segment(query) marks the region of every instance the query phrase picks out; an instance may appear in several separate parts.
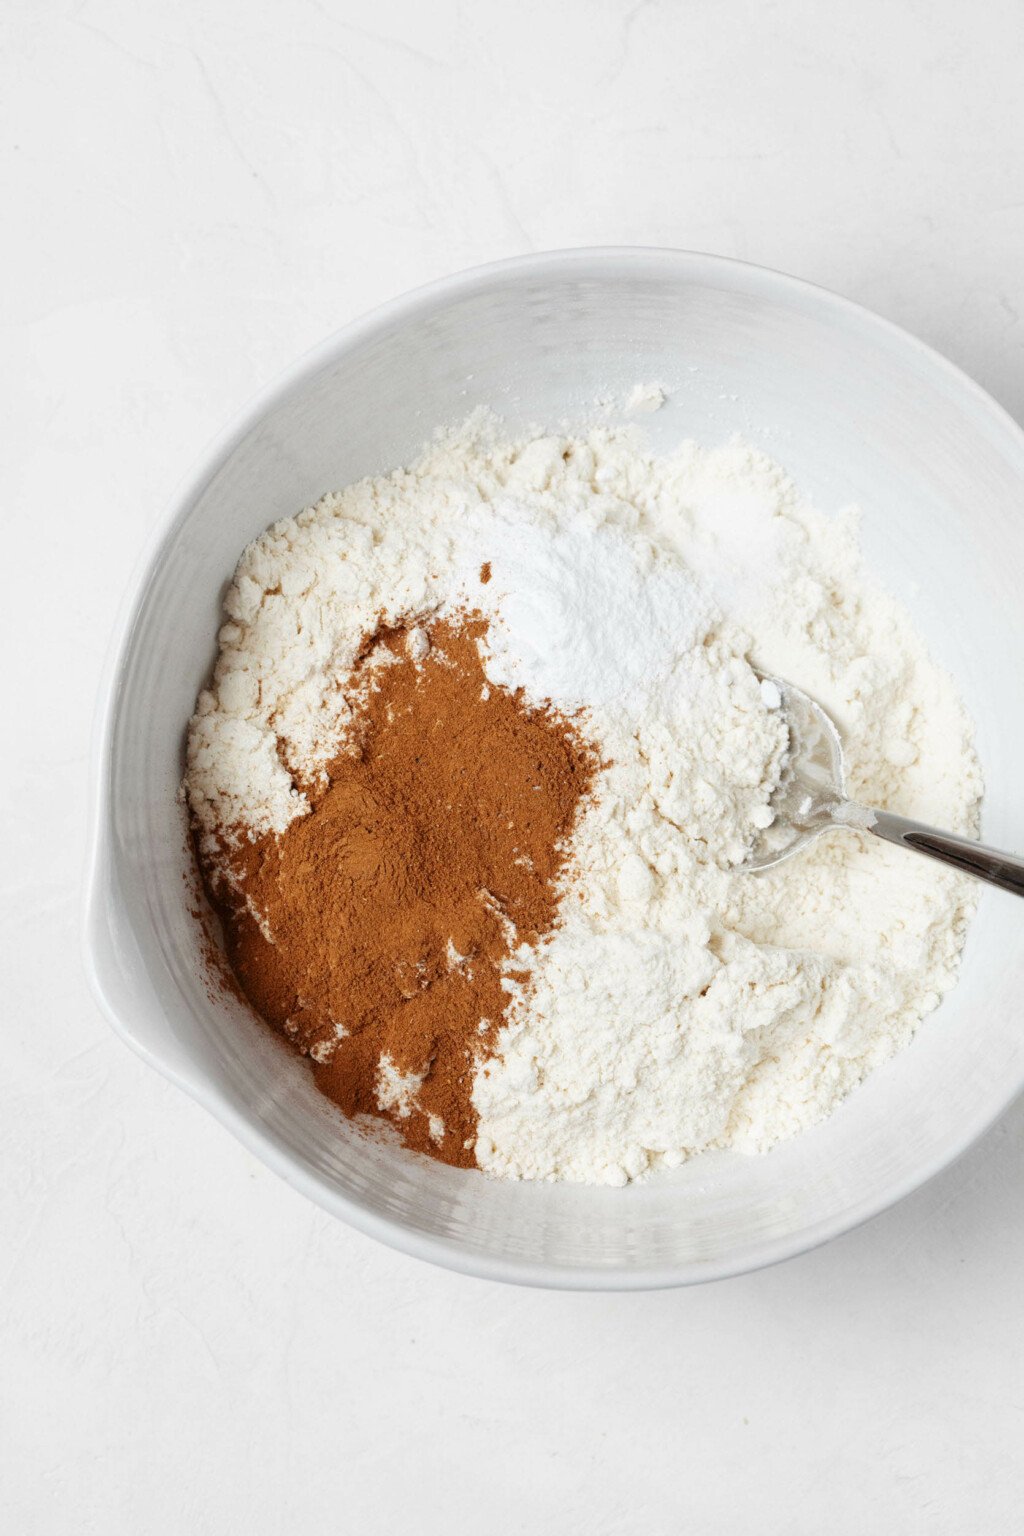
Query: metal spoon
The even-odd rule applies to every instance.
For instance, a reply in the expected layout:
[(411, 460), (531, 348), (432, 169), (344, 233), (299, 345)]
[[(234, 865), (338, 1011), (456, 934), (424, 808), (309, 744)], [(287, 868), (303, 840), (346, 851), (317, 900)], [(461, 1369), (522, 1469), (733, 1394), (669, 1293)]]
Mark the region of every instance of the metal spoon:
[(866, 808), (847, 798), (841, 740), (833, 720), (808, 695), (784, 680), (758, 673), (766, 692), (777, 689), (790, 734), (789, 753), (783, 775), (769, 803), (775, 818), (771, 826), (759, 835), (743, 868), (763, 871), (791, 856), (828, 830), (838, 827), (857, 829), (914, 850), (1017, 895), (1024, 895), (1024, 858), (987, 847), (975, 841), (884, 810)]

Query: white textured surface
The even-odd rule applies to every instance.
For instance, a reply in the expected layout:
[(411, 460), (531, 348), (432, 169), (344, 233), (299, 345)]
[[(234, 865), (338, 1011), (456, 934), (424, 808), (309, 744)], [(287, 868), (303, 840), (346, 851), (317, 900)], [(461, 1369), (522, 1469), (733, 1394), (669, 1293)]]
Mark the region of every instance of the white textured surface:
[(9, 0), (0, 23), (6, 230), (0, 328), (3, 349), (6, 709), (32, 728), (4, 762), (4, 1042), (0, 1059), (0, 1516), (16, 1532), (246, 1532), (390, 1528), (414, 1518), (417, 1531), (708, 1533), (1015, 1530), (1021, 1501), (1024, 1105), (951, 1171), (869, 1227), (787, 1266), (708, 1289), (632, 1298), (521, 1293), (428, 1270), (352, 1234), (300, 1200), (114, 1040), (87, 996), (77, 955), (77, 885), (84, 848), (85, 762), (93, 692), (118, 597), (171, 485), (204, 440), (260, 381), (345, 318), (414, 283), (478, 260), (567, 243), (648, 242), (712, 249), (796, 271), (864, 301), (939, 345), (1017, 413), (1024, 413), (1021, 11), (1015, 0), (989, 0), (981, 27), (957, 3), (613, 4), (387, 3), (62, 4)]

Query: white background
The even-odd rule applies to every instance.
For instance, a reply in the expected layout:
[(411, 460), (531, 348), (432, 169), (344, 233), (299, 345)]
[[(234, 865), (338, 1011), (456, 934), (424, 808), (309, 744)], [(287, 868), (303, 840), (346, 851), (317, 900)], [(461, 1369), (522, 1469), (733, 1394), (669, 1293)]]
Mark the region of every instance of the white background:
[(215, 1124), (115, 1042), (86, 991), (78, 951), (88, 740), (95, 686), (117, 605), (139, 552), (180, 474), (230, 413), (299, 352), (354, 315), (416, 283), (498, 256), (577, 243), (653, 243), (715, 251), (792, 271), (860, 300), (927, 338), (1024, 417), (1024, 9), (1018, 0), (756, 0), (465, 0), (167, 0), (5, 0), (0, 13), (3, 245), (0, 308), (3, 408), (3, 1026), (0, 1065), (0, 1524), (10, 1533), (96, 1533), (529, 1532), (590, 1535), (1019, 1532), (1024, 1491), (1024, 1103), (949, 1173), (867, 1228), (787, 1266), (706, 1289), (632, 1297), (553, 1295), (505, 1289), (418, 1266), (333, 1223), (262, 1169)]

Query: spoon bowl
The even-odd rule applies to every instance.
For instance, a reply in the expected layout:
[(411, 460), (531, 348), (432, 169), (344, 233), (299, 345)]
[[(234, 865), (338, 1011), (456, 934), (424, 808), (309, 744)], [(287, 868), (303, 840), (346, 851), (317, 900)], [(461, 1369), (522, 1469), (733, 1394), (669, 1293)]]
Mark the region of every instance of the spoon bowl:
[(837, 824), (837, 809), (847, 803), (842, 745), (836, 725), (821, 706), (803, 691), (781, 678), (755, 671), (767, 706), (783, 712), (789, 731), (789, 746), (780, 779), (770, 801), (774, 821), (756, 837), (744, 868), (763, 871), (790, 857)]

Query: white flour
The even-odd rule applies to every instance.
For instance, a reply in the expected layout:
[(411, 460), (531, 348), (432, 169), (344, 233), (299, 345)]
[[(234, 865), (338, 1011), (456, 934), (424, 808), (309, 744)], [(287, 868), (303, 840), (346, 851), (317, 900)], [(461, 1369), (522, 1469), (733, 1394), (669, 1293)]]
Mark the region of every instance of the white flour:
[[(507, 1176), (621, 1183), (715, 1145), (757, 1152), (826, 1116), (867, 1071), (897, 1051), (953, 982), (973, 897), (968, 882), (857, 833), (833, 836), (765, 877), (730, 872), (766, 820), (785, 732), (745, 657), (809, 690), (836, 716), (845, 737), (852, 791), (868, 802), (972, 831), (981, 787), (967, 720), (950, 680), (930, 662), (903, 609), (872, 585), (860, 566), (853, 515), (827, 518), (805, 505), (777, 465), (739, 443), (706, 453), (692, 444), (654, 460), (630, 431), (599, 430), (580, 441), (547, 438), (510, 446), (483, 417), (432, 446), (413, 470), (355, 486), (276, 526), (245, 551), (229, 595), (214, 688), (201, 696), (189, 735), (187, 791), (202, 828), (282, 829), (307, 808), (291, 774), (313, 776), (343, 739), (348, 711), (339, 686), (368, 627), (467, 603), (490, 614), (487, 677), (581, 716), (608, 765), (572, 842), (571, 877), (558, 929), (534, 952), (513, 957), (530, 982), (506, 982), (512, 1000), (497, 1055), (476, 1072), (480, 1166)], [(381, 1091), (409, 1096), (416, 1085), (394, 1081), (382, 1063)]]

